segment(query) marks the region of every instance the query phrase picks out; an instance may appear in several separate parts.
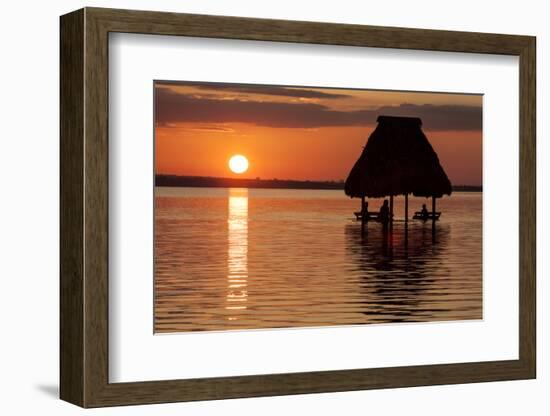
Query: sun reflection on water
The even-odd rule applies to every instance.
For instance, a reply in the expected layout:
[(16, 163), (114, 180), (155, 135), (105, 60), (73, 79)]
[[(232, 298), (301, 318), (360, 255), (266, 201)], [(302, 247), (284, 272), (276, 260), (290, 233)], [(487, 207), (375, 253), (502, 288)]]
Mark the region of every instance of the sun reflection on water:
[[(458, 193), (440, 202), (444, 217), (435, 225), (412, 220), (407, 223), (396, 221), (385, 233), (382, 224), (369, 223), (364, 231), (352, 214), (357, 208), (356, 200), (345, 198), (340, 191), (266, 189), (188, 188), (161, 188), (156, 200), (155, 223), (155, 332), (205, 331), (332, 326), (401, 322), (420, 322), (483, 319), (482, 240), (482, 194)], [(397, 204), (395, 215), (400, 219), (404, 215), (402, 204)], [(420, 206), (424, 198), (418, 198), (411, 206)]]
[(247, 299), (248, 257), (248, 190), (239, 188), (229, 188), (228, 209), (228, 268), (227, 285), (226, 308), (235, 312), (227, 320), (237, 320), (239, 315), (238, 310), (242, 312), (247, 309), (246, 303)]

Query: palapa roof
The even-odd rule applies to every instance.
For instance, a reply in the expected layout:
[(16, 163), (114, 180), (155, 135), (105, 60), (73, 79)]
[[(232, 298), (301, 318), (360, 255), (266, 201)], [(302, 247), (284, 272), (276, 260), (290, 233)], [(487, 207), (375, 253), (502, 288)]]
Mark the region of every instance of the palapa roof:
[(385, 116), (381, 115), (377, 118), (378, 125), (370, 136), (362, 153), (350, 172), (345, 184), (345, 194), (351, 197), (383, 197), (391, 195), (399, 195), (411, 193), (415, 196), (428, 197), (441, 197), (445, 194), (450, 195), (452, 191), (451, 184), (439, 161), (438, 157), (421, 128), (422, 123), (421, 118)]

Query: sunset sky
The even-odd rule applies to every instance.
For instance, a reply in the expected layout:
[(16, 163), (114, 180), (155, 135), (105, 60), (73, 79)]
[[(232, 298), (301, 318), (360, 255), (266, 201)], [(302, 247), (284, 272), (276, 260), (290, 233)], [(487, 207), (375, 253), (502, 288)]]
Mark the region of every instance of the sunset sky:
[[(344, 180), (360, 154), (370, 134), (376, 126), (376, 118), (380, 115), (394, 115), (420, 117), (423, 123), (422, 128), (436, 152), (449, 178), (454, 185), (482, 185), (482, 95), (473, 95), (362, 90), (210, 83), (172, 82), (156, 81), (155, 86), (155, 127), (156, 173), (195, 176), (236, 177), (271, 179), (322, 180)], [(248, 170), (241, 174), (232, 173), (228, 165), (229, 159), (236, 154), (244, 155), (249, 161)]]

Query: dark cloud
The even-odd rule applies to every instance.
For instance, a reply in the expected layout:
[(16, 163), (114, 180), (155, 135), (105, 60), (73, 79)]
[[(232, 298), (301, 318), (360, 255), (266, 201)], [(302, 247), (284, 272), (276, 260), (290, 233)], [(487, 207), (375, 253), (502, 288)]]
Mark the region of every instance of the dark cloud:
[(378, 115), (387, 115), (421, 117), (425, 130), (480, 130), (482, 126), (482, 107), (455, 105), (428, 105), (404, 104), (397, 106), (383, 106), (376, 109), (345, 111), (334, 110), (323, 105), (312, 103), (286, 103), (237, 100), (221, 100), (181, 94), (165, 88), (157, 88), (156, 93), (156, 122), (161, 125), (185, 122), (216, 123), (248, 123), (261, 126), (277, 128), (309, 128), (347, 126), (359, 126), (375, 124)]
[(305, 89), (274, 86), (259, 86), (239, 84), (207, 83), (179, 83), (161, 82), (160, 85), (180, 85), (191, 86), (202, 90), (223, 91), (245, 94), (261, 94), (263, 95), (302, 98), (335, 99), (352, 97), (352, 96), (344, 94)]
[(426, 130), (482, 130), (482, 107), (459, 105), (436, 105), (426, 104), (422, 105), (410, 104), (403, 104), (396, 107), (381, 107), (375, 111), (377, 114), (418, 117), (422, 119), (423, 125)]
[[(200, 132), (223, 133), (233, 133), (235, 130), (231, 128), (225, 127), (221, 127), (214, 125), (207, 125), (205, 126), (201, 126), (188, 128), (184, 128), (184, 130)], [(175, 125), (166, 124), (163, 126), (168, 127), (181, 128), (181, 126), (176, 124)]]

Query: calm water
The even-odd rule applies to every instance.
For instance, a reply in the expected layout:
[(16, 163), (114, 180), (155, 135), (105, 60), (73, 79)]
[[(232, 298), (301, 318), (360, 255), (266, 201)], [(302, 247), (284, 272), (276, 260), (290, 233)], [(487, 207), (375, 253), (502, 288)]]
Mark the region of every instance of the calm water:
[[(443, 213), (433, 231), (431, 223), (410, 220), (407, 229), (403, 221), (403, 198), (395, 198), (395, 221), (392, 232), (384, 234), (380, 224), (370, 223), (362, 236), (360, 223), (353, 220), (353, 211), (358, 211), (360, 200), (347, 198), (342, 191), (202, 188), (156, 188), (155, 237), (155, 332), (198, 331), (379, 323), (482, 319), (482, 193), (455, 193), (438, 201), (437, 210)], [(409, 214), (416, 210), (429, 201), (422, 198), (409, 198)], [(377, 210), (382, 200), (370, 200), (369, 210)]]

